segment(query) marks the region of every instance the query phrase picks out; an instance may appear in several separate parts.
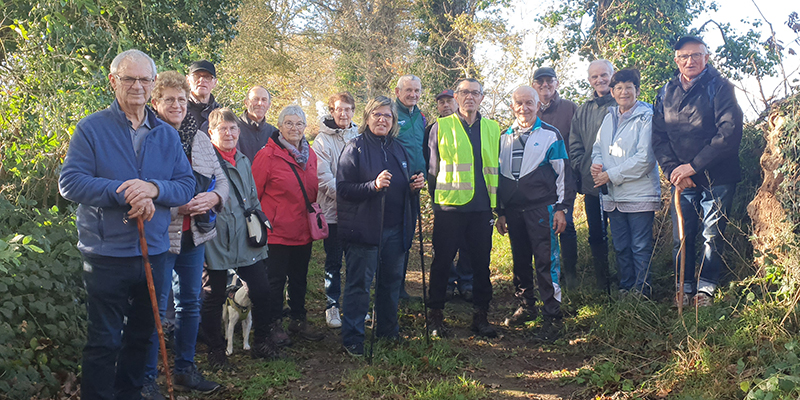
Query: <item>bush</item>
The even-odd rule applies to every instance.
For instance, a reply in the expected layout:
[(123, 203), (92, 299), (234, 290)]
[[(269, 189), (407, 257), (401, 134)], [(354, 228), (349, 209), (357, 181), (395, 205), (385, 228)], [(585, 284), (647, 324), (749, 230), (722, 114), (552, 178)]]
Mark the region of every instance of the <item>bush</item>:
[(83, 303), (84, 292), (80, 276), (81, 266), (80, 255), (76, 247), (77, 237), (73, 213), (60, 213), (56, 207), (46, 210), (39, 210), (23, 198), (18, 204), (13, 204), (3, 197), (0, 201), (0, 331), (0, 398), (24, 399), (52, 397), (59, 388), (59, 377), (78, 370), (81, 349), (85, 339), (86, 319)]

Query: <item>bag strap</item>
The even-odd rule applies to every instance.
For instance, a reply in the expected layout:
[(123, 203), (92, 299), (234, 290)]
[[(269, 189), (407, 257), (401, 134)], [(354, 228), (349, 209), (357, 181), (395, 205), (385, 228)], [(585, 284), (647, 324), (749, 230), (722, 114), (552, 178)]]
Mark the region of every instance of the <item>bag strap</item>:
[(224, 173), (228, 179), (235, 195), (239, 204), (242, 209), (245, 209), (243, 199), (238, 190), (235, 184), (232, 183), (230, 176), (226, 167), (225, 166), (225, 161), (220, 154), (218, 149), (214, 145), (214, 150), (217, 157), (219, 161), (221, 167)]
[(290, 167), (294, 173), (297, 179), (304, 197), (306, 204), (308, 213), (313, 213), (314, 211), (304, 186), (303, 182), (298, 173), (294, 165), (284, 159), (284, 160)]

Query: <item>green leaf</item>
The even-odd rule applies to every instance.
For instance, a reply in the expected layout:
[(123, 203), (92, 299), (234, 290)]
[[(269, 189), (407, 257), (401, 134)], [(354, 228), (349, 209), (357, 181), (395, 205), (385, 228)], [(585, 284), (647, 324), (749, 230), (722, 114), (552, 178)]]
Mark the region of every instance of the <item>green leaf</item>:
[(748, 393), (750, 389), (750, 381), (742, 381), (739, 386), (741, 390), (745, 393)]

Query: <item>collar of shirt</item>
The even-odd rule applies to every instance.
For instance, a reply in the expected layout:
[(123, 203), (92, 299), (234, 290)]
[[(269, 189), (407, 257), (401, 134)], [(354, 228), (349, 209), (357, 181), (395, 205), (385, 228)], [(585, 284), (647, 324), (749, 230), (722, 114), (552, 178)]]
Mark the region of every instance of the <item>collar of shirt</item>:
[(616, 107), (616, 111), (618, 119), (620, 124), (622, 123), (631, 117), (634, 111), (638, 106), (638, 100), (633, 106), (632, 108), (624, 112), (620, 112), (620, 107), (618, 106)]
[(245, 112), (245, 118), (248, 124), (253, 126), (257, 128), (259, 128), (264, 124), (266, 120), (265, 117), (260, 120), (262, 121), (255, 121), (250, 118), (249, 113)]
[(705, 67), (705, 68), (699, 75), (692, 79), (687, 81), (684, 76), (683, 74), (679, 73), (679, 77), (681, 85), (685, 91), (688, 91), (708, 70), (708, 66)]
[(515, 120), (511, 127), (509, 129), (511, 135), (516, 139), (523, 135), (529, 135), (533, 131), (537, 129), (541, 128), (541, 119), (537, 117), (535, 123), (530, 127), (525, 128), (520, 126), (518, 120)]

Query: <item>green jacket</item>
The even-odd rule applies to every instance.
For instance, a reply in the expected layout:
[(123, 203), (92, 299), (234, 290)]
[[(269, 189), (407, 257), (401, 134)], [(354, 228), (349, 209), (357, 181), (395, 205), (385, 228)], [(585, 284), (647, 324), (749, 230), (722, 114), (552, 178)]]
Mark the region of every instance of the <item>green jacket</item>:
[(398, 100), (396, 100), (396, 107), (398, 118), (399, 131), (395, 140), (400, 143), (408, 154), (409, 170), (411, 174), (426, 171), (426, 164), (423, 153), (423, 143), (425, 124), (425, 118), (418, 106), (414, 106), (411, 111)]
[(592, 150), (597, 134), (610, 107), (617, 106), (616, 102), (610, 94), (600, 97), (596, 95), (590, 100), (578, 107), (573, 116), (569, 136), (569, 147), (568, 152), (571, 166), (578, 182), (578, 193), (599, 196), (599, 189), (594, 187), (594, 182), (590, 170), (592, 162)]
[(260, 207), (255, 184), (251, 169), (251, 163), (241, 151), (237, 151), (235, 156), (236, 166), (232, 166), (227, 160), (223, 162), (229, 178), (230, 192), (229, 199), (216, 217), (216, 224), (217, 236), (213, 239), (206, 243), (205, 258), (209, 270), (222, 270), (252, 265), (261, 260), (267, 258), (267, 246), (256, 248), (248, 245), (244, 211), (233, 191), (235, 186), (241, 196), (246, 207), (253, 205)]

